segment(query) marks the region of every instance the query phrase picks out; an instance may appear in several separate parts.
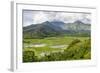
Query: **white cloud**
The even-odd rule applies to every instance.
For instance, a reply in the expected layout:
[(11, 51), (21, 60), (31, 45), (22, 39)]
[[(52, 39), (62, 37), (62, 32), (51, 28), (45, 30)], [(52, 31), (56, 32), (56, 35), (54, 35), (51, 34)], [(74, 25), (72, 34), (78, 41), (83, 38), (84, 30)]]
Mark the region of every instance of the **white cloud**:
[(29, 11), (25, 10), (24, 12), (23, 10), (23, 26), (27, 26), (33, 23), (33, 11)]
[(45, 13), (41, 12), (37, 12), (33, 17), (33, 20), (34, 24), (40, 23), (44, 22), (49, 20), (48, 19)]
[(23, 16), (24, 14), (23, 20), (24, 26), (27, 26), (28, 25), (41, 23), (47, 21), (53, 21), (57, 20), (62, 21), (66, 23), (73, 22), (77, 20), (80, 20), (86, 23), (90, 23), (91, 18), (91, 14), (79, 13), (75, 13), (61, 12), (57, 12), (43, 11), (29, 11), (28, 10), (24, 11), (24, 12)]

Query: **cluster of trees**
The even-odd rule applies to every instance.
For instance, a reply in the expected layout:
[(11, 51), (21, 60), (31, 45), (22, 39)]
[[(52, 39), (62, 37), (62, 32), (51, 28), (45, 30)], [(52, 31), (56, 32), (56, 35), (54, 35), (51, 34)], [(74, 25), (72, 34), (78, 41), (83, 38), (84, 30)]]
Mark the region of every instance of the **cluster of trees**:
[[(58, 37), (65, 36), (73, 36), (76, 37), (74, 36), (82, 37), (86, 37), (91, 36), (90, 32), (87, 31), (86, 33), (86, 31), (84, 32), (79, 31), (75, 32), (75, 31), (61, 32), (52, 32), (46, 31), (46, 32), (42, 30), (41, 31), (33, 32), (35, 33), (30, 32), (26, 32), (22, 33), (24, 34), (23, 38), (28, 39), (42, 39), (48, 37), (56, 37), (60, 36)], [(67, 33), (67, 34), (66, 35), (66, 33)]]
[(51, 53), (47, 55), (45, 53), (45, 56), (44, 56), (40, 58), (39, 58), (35, 56), (35, 52), (33, 51), (23, 51), (23, 62), (32, 62), (47, 61), (55, 61), (70, 60), (75, 60), (86, 59), (90, 59), (91, 57), (91, 40), (90, 39), (82, 41), (78, 40), (80, 39), (76, 39), (72, 41), (69, 45), (64, 51), (65, 52), (61, 52)]
[(31, 50), (25, 51), (27, 50), (23, 51), (23, 62), (34, 62), (36, 58), (35, 59), (35, 55), (34, 51), (29, 51)]
[(42, 39), (48, 37), (52, 37), (60, 35), (62, 35), (56, 32), (47, 32), (49, 31), (45, 32), (42, 30), (43, 31), (39, 31), (34, 33), (28, 33), (24, 32), (24, 37), (22, 38), (29, 39)]

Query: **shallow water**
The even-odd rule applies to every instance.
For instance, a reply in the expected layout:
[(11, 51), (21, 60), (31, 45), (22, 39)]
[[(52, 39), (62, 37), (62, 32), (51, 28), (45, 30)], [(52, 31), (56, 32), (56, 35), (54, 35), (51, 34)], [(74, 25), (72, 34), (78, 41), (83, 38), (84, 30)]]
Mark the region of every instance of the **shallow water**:
[(45, 47), (47, 45), (45, 44), (27, 44), (23, 46), (26, 48), (29, 47)]
[(68, 45), (54, 45), (49, 47), (54, 48), (58, 48), (62, 49), (67, 48)]
[[(36, 44), (24, 44), (25, 49), (26, 48), (31, 47), (44, 47), (48, 45), (43, 43), (39, 44), (38, 43)], [(66, 49), (68, 45), (50, 45), (52, 46), (47, 46), (51, 48), (52, 48), (65, 49)]]

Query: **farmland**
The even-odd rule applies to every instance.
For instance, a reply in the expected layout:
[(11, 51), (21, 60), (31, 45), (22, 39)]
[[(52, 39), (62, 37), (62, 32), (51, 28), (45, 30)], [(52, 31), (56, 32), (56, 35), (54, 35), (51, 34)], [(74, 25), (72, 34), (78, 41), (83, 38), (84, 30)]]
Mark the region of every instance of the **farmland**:
[[(44, 57), (49, 55), (53, 53), (53, 54), (56, 53), (56, 54), (59, 53), (65, 53), (66, 50), (67, 52), (67, 50), (73, 41), (74, 40), (79, 40), (80, 42), (84, 42), (86, 40), (91, 39), (88, 37), (77, 37), (66, 36), (62, 37), (49, 37), (42, 39), (23, 39), (23, 52), (26, 51), (33, 51), (34, 53), (35, 58), (40, 60), (35, 60), (37, 61), (49, 61), (47, 60), (41, 60), (41, 58), (45, 58)], [(69, 60), (67, 58), (65, 59), (60, 59), (63, 60)], [(84, 59), (83, 57), (82, 59)], [(51, 61), (53, 61), (52, 59)]]

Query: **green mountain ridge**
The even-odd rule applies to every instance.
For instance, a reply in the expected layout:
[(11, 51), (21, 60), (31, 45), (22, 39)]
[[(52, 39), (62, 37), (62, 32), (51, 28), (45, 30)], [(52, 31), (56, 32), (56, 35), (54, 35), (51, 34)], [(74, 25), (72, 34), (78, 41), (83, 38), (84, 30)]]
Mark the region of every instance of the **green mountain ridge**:
[(47, 21), (45, 22), (44, 22), (40, 24), (34, 24), (36, 25), (33, 24), (29, 26), (23, 27), (23, 32), (24, 38), (38, 38), (51, 37), (55, 36), (70, 35), (85, 35), (89, 36), (90, 35), (91, 25), (90, 24), (86, 24), (80, 21), (76, 21), (72, 23), (65, 23), (60, 21), (52, 22)]

